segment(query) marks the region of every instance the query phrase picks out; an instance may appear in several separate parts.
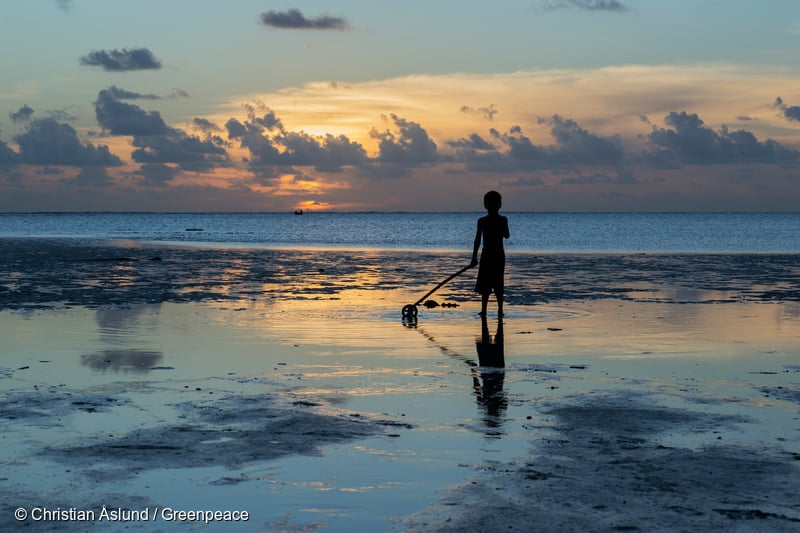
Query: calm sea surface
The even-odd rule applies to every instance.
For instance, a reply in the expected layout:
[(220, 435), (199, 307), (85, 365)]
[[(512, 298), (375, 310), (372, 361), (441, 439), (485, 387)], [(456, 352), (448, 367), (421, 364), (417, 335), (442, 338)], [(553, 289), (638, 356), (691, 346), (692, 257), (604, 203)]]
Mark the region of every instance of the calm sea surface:
[[(30, 213), (0, 213), (0, 237), (49, 237), (114, 239), (264, 247), (315, 247), (368, 249), (453, 250), (471, 249), (477, 219), (483, 213), (307, 213), (301, 216), (281, 213)], [(762, 214), (718, 213), (708, 214), (661, 213), (505, 213), (509, 219), (511, 237), (506, 245), (509, 252), (800, 252), (800, 213)]]

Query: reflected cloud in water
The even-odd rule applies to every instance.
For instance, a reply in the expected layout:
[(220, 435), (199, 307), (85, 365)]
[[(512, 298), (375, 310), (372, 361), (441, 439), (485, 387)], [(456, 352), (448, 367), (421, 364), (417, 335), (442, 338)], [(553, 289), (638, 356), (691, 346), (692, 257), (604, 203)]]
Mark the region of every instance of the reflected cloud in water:
[(163, 352), (148, 346), (149, 330), (156, 326), (146, 318), (158, 316), (162, 304), (140, 305), (126, 307), (110, 307), (98, 309), (95, 315), (100, 341), (110, 348), (81, 356), (81, 365), (97, 371), (109, 372), (136, 373), (147, 373), (164, 358)]
[(161, 304), (148, 304), (122, 307), (107, 307), (98, 309), (95, 314), (100, 339), (107, 344), (115, 345), (123, 345), (133, 342), (138, 342), (150, 328), (156, 327), (145, 319), (149, 316), (157, 316), (161, 309)]
[(118, 372), (126, 372), (145, 373), (150, 371), (163, 357), (163, 352), (132, 349), (122, 350), (106, 350), (89, 354), (81, 355), (81, 364), (94, 370)]

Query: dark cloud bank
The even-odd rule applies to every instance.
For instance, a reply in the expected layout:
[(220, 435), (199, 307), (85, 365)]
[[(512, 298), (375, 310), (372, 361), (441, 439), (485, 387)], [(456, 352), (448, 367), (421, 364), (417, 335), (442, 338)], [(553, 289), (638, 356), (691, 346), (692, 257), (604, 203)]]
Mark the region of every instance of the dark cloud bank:
[[(229, 162), (224, 140), (217, 136), (210, 135), (203, 139), (197, 136), (188, 134), (182, 130), (168, 126), (158, 111), (146, 111), (137, 105), (122, 101), (132, 99), (151, 99), (154, 95), (144, 95), (112, 87), (99, 91), (95, 106), (95, 111), (97, 122), (107, 134), (133, 136), (132, 144), (135, 148), (131, 155), (135, 162), (152, 165), (176, 164), (179, 169), (199, 171), (210, 170), (216, 166), (227, 166)], [(158, 175), (163, 179), (170, 174), (162, 168)]]
[[(19, 154), (14, 153), (5, 143), (0, 142), (0, 162), (13, 163), (21, 163), (33, 165), (60, 165), (80, 167), (113, 166), (120, 166), (122, 162), (119, 157), (110, 152), (108, 146), (89, 143), (83, 144), (79, 138), (75, 129), (71, 126), (51, 118), (29, 120), (26, 131), (14, 137), (19, 147)], [(34, 113), (31, 109), (28, 117)]]
[[(168, 125), (158, 110), (145, 110), (136, 103), (161, 101), (164, 97), (131, 91), (113, 85), (98, 92), (94, 105), (96, 120), (102, 130), (101, 135), (131, 137), (131, 159), (140, 166), (130, 174), (143, 186), (165, 187), (183, 171), (203, 172), (236, 165), (229, 154), (230, 147), (244, 148), (248, 156), (242, 161), (251, 175), (238, 181), (245, 189), (253, 183), (275, 185), (280, 177), (291, 173), (298, 180), (307, 180), (309, 170), (321, 173), (341, 173), (346, 168), (349, 176), (371, 179), (403, 178), (418, 169), (441, 163), (456, 165), (473, 172), (500, 175), (506, 182), (542, 186), (541, 171), (557, 174), (562, 184), (581, 185), (612, 183), (627, 185), (639, 183), (632, 168), (675, 169), (700, 165), (765, 164), (780, 166), (797, 165), (800, 153), (771, 139), (760, 140), (748, 130), (712, 129), (695, 113), (670, 112), (659, 126), (642, 117), (652, 130), (642, 138), (646, 148), (633, 151), (626, 149), (619, 135), (604, 136), (588, 130), (574, 120), (558, 115), (538, 119), (538, 125), (549, 128), (550, 140), (536, 140), (518, 124), (503, 132), (492, 127), (485, 132), (472, 132), (461, 138), (443, 140), (438, 146), (421, 124), (393, 114), (383, 117), (386, 127), (368, 132), (379, 148), (375, 155), (369, 155), (363, 145), (343, 135), (315, 135), (287, 129), (275, 112), (262, 103), (245, 105), (246, 118), (231, 118), (222, 126), (200, 116), (192, 119), (192, 133)], [(35, 119), (33, 109), (25, 105), (8, 116), (26, 130), (14, 137), (19, 151), (0, 140), (0, 162), (3, 166), (26, 164), (46, 167), (69, 166), (81, 168), (77, 183), (110, 184), (104, 168), (122, 166), (122, 160), (105, 145), (81, 142), (75, 128), (52, 117)], [(478, 113), (488, 120), (499, 111), (494, 105), (484, 108), (461, 107), (461, 113)], [(797, 108), (786, 106), (780, 98), (774, 104), (791, 121)]]
[(713, 164), (727, 164), (744, 162), (755, 163), (775, 163), (779, 164), (797, 161), (799, 153), (771, 139), (761, 142), (751, 132), (744, 130), (731, 131), (724, 125), (718, 132), (706, 127), (697, 114), (671, 112), (665, 119), (666, 124), (672, 128), (654, 128), (648, 138), (656, 149), (644, 155), (653, 167), (676, 168), (690, 164), (708, 165)]
[(363, 146), (344, 135), (313, 136), (303, 132), (287, 131), (275, 112), (263, 106), (247, 106), (248, 118), (243, 121), (233, 118), (225, 124), (229, 140), (237, 142), (251, 154), (249, 165), (251, 170), (262, 177), (267, 176), (278, 167), (313, 167), (316, 171), (339, 172), (346, 166), (359, 168), (365, 176), (378, 177), (407, 175), (413, 167), (443, 160), (437, 151), (436, 145), (420, 125), (394, 115), (386, 119), (391, 121), (395, 130), (380, 131), (373, 129), (369, 135), (380, 143), (377, 157), (369, 158)]
[[(491, 128), (488, 139), (474, 132), (471, 136), (447, 142), (456, 152), (456, 160), (463, 162), (471, 170), (486, 172), (513, 172), (543, 170), (573, 170), (583, 167), (603, 167), (615, 169), (620, 172), (618, 182), (635, 183), (629, 171), (622, 169), (633, 164), (659, 169), (676, 169), (691, 165), (719, 165), (749, 163), (784, 164), (798, 162), (800, 153), (773, 140), (759, 141), (753, 133), (745, 130), (733, 131), (723, 125), (718, 132), (706, 126), (700, 116), (684, 112), (670, 112), (665, 118), (665, 127), (654, 126), (646, 139), (649, 146), (644, 152), (627, 153), (619, 136), (600, 136), (583, 128), (573, 120), (556, 115), (548, 119), (540, 119), (539, 123), (549, 125), (553, 144), (536, 145), (520, 126), (514, 126), (504, 133)], [(595, 183), (608, 179), (575, 179), (570, 182)]]

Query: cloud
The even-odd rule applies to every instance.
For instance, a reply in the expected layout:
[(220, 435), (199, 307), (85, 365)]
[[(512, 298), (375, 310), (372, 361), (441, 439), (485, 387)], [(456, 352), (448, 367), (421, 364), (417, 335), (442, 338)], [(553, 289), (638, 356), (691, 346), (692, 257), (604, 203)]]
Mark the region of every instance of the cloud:
[(159, 163), (153, 164), (142, 164), (136, 174), (140, 175), (144, 179), (140, 180), (140, 184), (145, 186), (160, 187), (165, 187), (179, 174), (179, 169), (174, 167)]
[(189, 98), (190, 94), (186, 91), (178, 88), (175, 88), (168, 96), (168, 98)]
[(164, 134), (168, 132), (168, 128), (158, 111), (145, 111), (135, 105), (119, 101), (118, 94), (136, 94), (113, 87), (99, 91), (95, 106), (95, 111), (98, 124), (111, 134), (118, 135), (153, 135)]
[(101, 167), (83, 167), (80, 171), (73, 179), (69, 180), (71, 183), (91, 187), (99, 186), (106, 187), (112, 185), (113, 181), (107, 173), (105, 168)]
[(121, 160), (115, 155), (110, 152), (108, 147), (104, 145), (96, 146), (90, 143), (84, 144), (80, 141), (74, 128), (67, 124), (60, 123), (50, 118), (31, 121), (26, 132), (15, 136), (15, 140), (19, 146), (22, 163), (37, 165), (64, 165), (81, 167), (92, 166), (118, 166), (122, 164)]
[(360, 165), (367, 160), (366, 152), (360, 144), (353, 142), (343, 135), (335, 136), (327, 133), (324, 137), (315, 137), (302, 132), (289, 132), (282, 137), (284, 150), (282, 154), (283, 163), (298, 166), (312, 166), (319, 171), (338, 172), (344, 165)]
[(18, 164), (21, 160), (19, 155), (7, 145), (4, 141), (0, 140), (0, 165), (13, 165)]
[[(275, 113), (262, 103), (258, 102), (255, 104), (245, 104), (244, 107), (247, 112), (249, 121), (260, 131), (263, 127), (267, 130), (278, 130), (282, 132), (285, 132), (282, 122)], [(264, 112), (263, 116), (258, 116), (256, 112)]]
[[(250, 166), (262, 176), (278, 177), (279, 172), (272, 170), (265, 173), (263, 168), (303, 166), (313, 166), (317, 171), (338, 172), (345, 166), (361, 165), (368, 160), (365, 149), (358, 143), (352, 141), (344, 135), (336, 135), (313, 136), (303, 132), (292, 132), (285, 129), (281, 121), (273, 111), (260, 104), (256, 106), (247, 105), (248, 117), (244, 122), (231, 118), (225, 125), (229, 139), (238, 141), (241, 147), (247, 149), (251, 155)], [(262, 111), (264, 115), (256, 115), (256, 110)]]
[(46, 112), (46, 118), (50, 118), (60, 122), (66, 122), (77, 121), (78, 117), (70, 113), (67, 110), (63, 109), (61, 110), (51, 110)]
[(380, 132), (373, 127), (369, 135), (378, 142), (378, 154), (374, 157), (369, 157), (363, 145), (342, 134), (311, 135), (302, 131), (288, 131), (273, 111), (260, 103), (246, 106), (248, 117), (244, 122), (231, 117), (225, 125), (229, 139), (249, 151), (248, 168), (263, 182), (273, 182), (283, 174), (298, 173), (297, 167), (313, 167), (316, 171), (333, 173), (339, 172), (345, 167), (353, 167), (357, 170), (356, 175), (370, 177), (394, 177), (409, 176), (412, 168), (441, 160), (436, 144), (419, 124), (394, 115), (385, 118), (392, 123), (393, 128)]
[[(9, 113), (8, 116), (15, 124), (24, 124), (29, 122), (34, 114), (34, 110), (25, 103), (18, 111)], [(45, 112), (46, 117), (61, 122), (75, 121), (78, 118), (65, 110), (53, 110)]]
[(104, 90), (107, 95), (114, 99), (121, 100), (134, 100), (138, 99), (151, 100), (157, 100), (162, 98), (160, 96), (153, 94), (144, 94), (119, 88), (113, 85)]
[(194, 127), (202, 131), (207, 132), (212, 132), (221, 131), (221, 128), (212, 122), (206, 119), (202, 118), (195, 117), (192, 122)]
[(493, 121), (494, 117), (498, 112), (494, 104), (490, 104), (490, 105), (486, 107), (474, 108), (465, 105), (460, 108), (460, 112), (467, 114), (482, 116), (484, 118), (489, 121)]
[(118, 72), (123, 71), (146, 70), (159, 70), (162, 66), (160, 61), (155, 58), (151, 51), (146, 48), (136, 48), (138, 49), (104, 50), (94, 50), (87, 55), (80, 58), (80, 64), (90, 66), (98, 66), (102, 68), (106, 71)]
[(223, 139), (213, 137), (202, 139), (193, 135), (189, 135), (181, 130), (170, 128), (167, 133), (156, 135), (135, 135), (132, 143), (137, 149), (132, 152), (133, 160), (140, 163), (155, 164), (176, 163), (181, 170), (205, 171), (217, 167), (229, 165), (228, 158)]
[(132, 145), (136, 148), (131, 155), (135, 162), (150, 164), (176, 163), (180, 169), (201, 171), (208, 170), (216, 166), (229, 166), (229, 161), (224, 140), (217, 136), (208, 136), (204, 139), (194, 135), (190, 135), (182, 130), (168, 126), (158, 111), (146, 111), (136, 105), (120, 101), (119, 99), (153, 99), (154, 95), (143, 95), (112, 86), (99, 92), (95, 105), (96, 119), (106, 132), (112, 135), (126, 135), (133, 136)]
[(565, 164), (571, 163), (608, 165), (620, 163), (625, 155), (619, 136), (603, 137), (592, 133), (581, 127), (572, 119), (565, 119), (555, 114), (550, 120), (540, 120), (541, 123), (547, 123), (551, 125), (551, 134), (557, 143), (557, 147), (548, 151), (548, 158), (554, 161), (558, 160)]
[(542, 3), (542, 8), (546, 11), (553, 11), (563, 9), (575, 9), (587, 11), (598, 11), (621, 12), (629, 11), (629, 7), (617, 0), (549, 0)]
[(778, 97), (773, 105), (773, 107), (780, 110), (785, 118), (790, 121), (800, 121), (800, 106), (788, 106), (784, 103), (782, 98)]
[(507, 134), (501, 134), (493, 129), (491, 133), (493, 137), (505, 143), (508, 147), (508, 154), (511, 159), (519, 161), (544, 161), (544, 156), (545, 152), (544, 148), (534, 145), (530, 138), (523, 134), (523, 129), (519, 126), (513, 126)]
[(494, 150), (497, 148), (476, 133), (472, 133), (468, 138), (463, 138), (456, 140), (446, 141), (446, 144), (452, 148), (455, 148), (459, 150), (464, 150), (472, 152)]
[(71, 0), (55, 0), (55, 2), (58, 8), (64, 11), (68, 11), (71, 7)]
[(391, 119), (397, 128), (397, 132), (386, 131), (380, 132), (373, 128), (369, 136), (379, 141), (379, 154), (377, 158), (377, 162), (409, 166), (433, 162), (439, 159), (436, 145), (423, 128), (417, 123), (408, 121), (392, 113)]
[(350, 25), (345, 19), (340, 17), (324, 16), (312, 19), (307, 18), (297, 9), (290, 9), (286, 12), (270, 11), (260, 14), (260, 22), (266, 26), (278, 29), (324, 30), (332, 30), (345, 31), (350, 29)]
[(16, 112), (9, 113), (9, 118), (15, 123), (25, 123), (29, 121), (34, 112), (34, 110), (26, 104), (25, 104)]
[(548, 119), (539, 119), (539, 125), (549, 125), (554, 144), (548, 145), (535, 144), (523, 131), (522, 127), (514, 126), (504, 133), (492, 128), (489, 133), (498, 146), (485, 141), (475, 133), (468, 139), (448, 143), (457, 149), (456, 160), (464, 162), (468, 169), (485, 172), (517, 172), (526, 170), (559, 169), (570, 169), (588, 165), (616, 167), (624, 163), (625, 153), (619, 136), (600, 136), (581, 127), (576, 121), (555, 115)]
[(677, 168), (689, 164), (709, 165), (714, 164), (765, 163), (783, 163), (797, 161), (800, 152), (786, 147), (771, 139), (761, 142), (751, 132), (744, 130), (731, 131), (724, 125), (718, 132), (706, 127), (698, 115), (681, 112), (670, 112), (665, 118), (665, 122), (669, 128), (654, 127), (647, 139), (657, 148), (646, 155), (651, 165), (662, 168)]
[(246, 125), (235, 118), (231, 118), (226, 122), (225, 127), (228, 133), (228, 138), (232, 140), (237, 139), (241, 141), (243, 147), (250, 148), (245, 145), (245, 138), (248, 134), (248, 129)]

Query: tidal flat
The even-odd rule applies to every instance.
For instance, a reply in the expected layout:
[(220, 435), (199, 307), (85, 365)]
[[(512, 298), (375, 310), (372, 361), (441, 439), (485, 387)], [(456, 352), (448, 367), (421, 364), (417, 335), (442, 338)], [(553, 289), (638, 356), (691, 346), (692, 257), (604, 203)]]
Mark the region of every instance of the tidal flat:
[[(232, 531), (474, 531), (479, 530), (572, 531), (655, 530), (796, 531), (800, 523), (800, 259), (797, 255), (522, 254), (509, 256), (506, 316), (481, 319), (468, 272), (431, 297), (452, 307), (421, 308), (416, 322), (402, 321), (400, 309), (457, 268), (465, 259), (450, 253), (290, 251), (14, 238), (0, 245), (0, 390), (2, 529), (15, 528), (17, 509), (78, 511), (129, 510), (128, 520), (80, 522), (81, 529), (201, 530), (205, 521), (168, 519), (162, 510), (247, 512), (248, 520), (215, 521), (215, 527)], [(32, 530), (75, 530), (75, 521), (29, 517), (21, 522)], [(481, 365), (487, 352), (502, 356), (503, 367)]]

